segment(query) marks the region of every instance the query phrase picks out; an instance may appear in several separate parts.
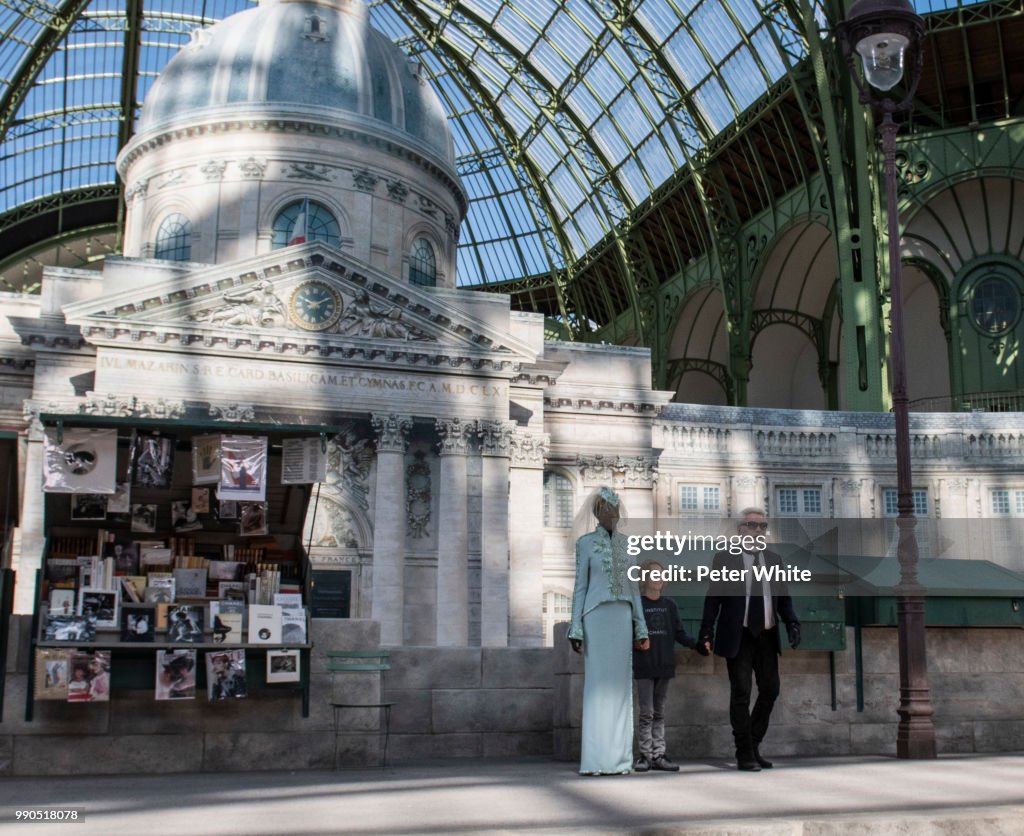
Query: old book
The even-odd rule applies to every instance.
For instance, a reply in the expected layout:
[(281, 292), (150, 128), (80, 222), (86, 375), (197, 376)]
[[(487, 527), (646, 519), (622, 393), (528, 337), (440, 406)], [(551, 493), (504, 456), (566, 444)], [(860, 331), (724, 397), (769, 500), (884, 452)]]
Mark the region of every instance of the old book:
[(70, 702), (104, 702), (110, 699), (110, 651), (99, 650), (94, 652), (72, 651), (69, 656), (69, 675), (67, 699)]
[(274, 605), (267, 605), (253, 604), (248, 607), (248, 638), (250, 643), (275, 644), (280, 644), (282, 624), (281, 617), (281, 607)]
[(175, 586), (175, 598), (190, 598), (205, 597), (207, 588), (207, 568), (179, 568), (174, 570), (173, 575)]
[(245, 650), (240, 650), (210, 652), (206, 654), (206, 674), (209, 701), (229, 700), (247, 697)]
[(288, 645), (306, 644), (307, 639), (307, 621), (305, 608), (299, 607), (282, 608), (281, 617), (281, 643)]
[(196, 651), (189, 649), (159, 650), (156, 656), (156, 671), (155, 700), (171, 700), (194, 699), (196, 686)]
[(228, 612), (222, 611), (215, 615), (211, 623), (211, 629), (214, 643), (237, 644), (243, 641), (243, 614), (239, 612)]

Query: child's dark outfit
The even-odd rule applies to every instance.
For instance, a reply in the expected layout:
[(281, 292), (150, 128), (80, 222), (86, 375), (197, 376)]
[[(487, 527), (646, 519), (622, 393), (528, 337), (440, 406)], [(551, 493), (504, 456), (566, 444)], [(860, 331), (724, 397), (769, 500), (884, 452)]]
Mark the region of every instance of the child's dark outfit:
[(675, 641), (691, 649), (697, 649), (696, 639), (690, 637), (680, 625), (676, 606), (670, 599), (663, 597), (653, 600), (641, 597), (651, 647), (646, 651), (634, 651), (633, 660), (638, 699), (638, 737), (639, 757), (634, 765), (636, 771), (645, 771), (650, 768), (676, 772), (679, 768), (665, 757), (666, 745), (665, 741), (664, 708), (669, 684), (675, 673)]

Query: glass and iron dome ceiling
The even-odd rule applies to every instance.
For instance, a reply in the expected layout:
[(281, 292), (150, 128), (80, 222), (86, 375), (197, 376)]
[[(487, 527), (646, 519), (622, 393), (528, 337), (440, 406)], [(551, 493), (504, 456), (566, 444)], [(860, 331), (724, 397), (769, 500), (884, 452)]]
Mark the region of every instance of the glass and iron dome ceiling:
[[(379, 0), (371, 4), (371, 22), (423, 65), (450, 115), (459, 170), (472, 202), (460, 237), (459, 283), (481, 284), (546, 273), (580, 257), (720, 131), (786, 71), (757, 0), (640, 0), (630, 7), (605, 0), (472, 0), (456, 3)], [(113, 159), (127, 134), (121, 117), (127, 105), (135, 115), (156, 75), (195, 30), (255, 4), (246, 0), (49, 0), (0, 0), (0, 72), (4, 109), (0, 213), (65, 192), (114, 183)], [(34, 62), (40, 70), (26, 89), (16, 89)], [(123, 89), (127, 69), (133, 87)]]
[[(785, 12), (807, 6), (761, 0), (372, 0), (371, 23), (421, 64), (450, 117), (458, 168), (471, 202), (460, 240), (458, 280), (461, 285), (491, 285), (549, 277), (580, 261), (621, 226), (656, 190), (698, 159), (707, 146), (785, 76), (806, 50)], [(195, 30), (256, 4), (253, 0), (0, 0), (0, 237), (38, 216), (50, 248), (64, 236), (68, 251), (87, 261), (114, 249), (117, 196), (113, 163), (119, 148), (130, 138), (140, 105), (158, 73)], [(0, 242), (5, 290), (22, 290), (4, 258), (30, 250), (31, 235)], [(958, 5), (957, 0), (917, 0), (921, 12)], [(810, 4), (823, 30), (829, 28), (824, 0)]]

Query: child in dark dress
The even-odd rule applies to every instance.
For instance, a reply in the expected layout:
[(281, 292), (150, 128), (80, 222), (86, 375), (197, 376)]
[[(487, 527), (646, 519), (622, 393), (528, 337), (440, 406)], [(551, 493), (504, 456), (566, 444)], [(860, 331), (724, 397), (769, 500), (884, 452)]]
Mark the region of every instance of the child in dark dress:
[(641, 600), (650, 639), (650, 649), (645, 652), (634, 651), (634, 668), (638, 705), (638, 742), (639, 754), (634, 763), (634, 770), (641, 773), (652, 769), (676, 772), (680, 768), (666, 756), (664, 713), (668, 687), (675, 674), (675, 654), (674, 647), (677, 642), (706, 656), (708, 651), (685, 632), (679, 621), (677, 608), (671, 599), (660, 597), (665, 581), (651, 579), (650, 572), (663, 572), (665, 567), (653, 560), (641, 564)]

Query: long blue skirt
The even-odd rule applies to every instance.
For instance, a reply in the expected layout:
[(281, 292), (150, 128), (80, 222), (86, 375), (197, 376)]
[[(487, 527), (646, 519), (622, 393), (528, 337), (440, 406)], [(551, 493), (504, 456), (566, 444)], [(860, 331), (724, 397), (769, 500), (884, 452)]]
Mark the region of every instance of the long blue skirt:
[(632, 664), (632, 608), (628, 602), (614, 601), (600, 605), (583, 617), (584, 649), (584, 678), (581, 763), (581, 774), (611, 774), (631, 772), (633, 735)]

